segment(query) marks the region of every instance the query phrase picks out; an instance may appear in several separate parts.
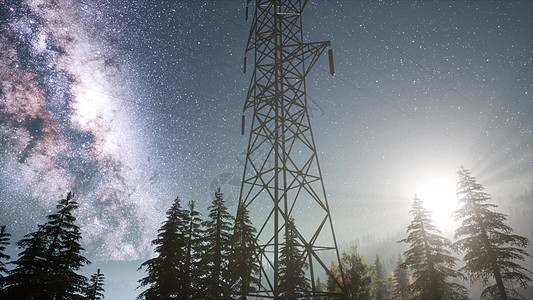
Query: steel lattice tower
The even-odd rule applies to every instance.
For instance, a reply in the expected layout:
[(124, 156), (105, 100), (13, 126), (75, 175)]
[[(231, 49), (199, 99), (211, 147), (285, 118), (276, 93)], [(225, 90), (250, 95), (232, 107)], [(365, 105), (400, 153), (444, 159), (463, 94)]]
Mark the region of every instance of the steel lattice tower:
[[(301, 14), (308, 0), (255, 0), (255, 10), (246, 49), (247, 54), (254, 53), (254, 68), (243, 111), (252, 109), (253, 113), (239, 202), (250, 211), (254, 224), (258, 228), (257, 239), (258, 252), (257, 257), (261, 266), (261, 284), (256, 291), (247, 293), (251, 296), (277, 299), (279, 294), (280, 249), (284, 246), (285, 225), (290, 217), (294, 217), (297, 229), (298, 245), (310, 267), (307, 273), (312, 289), (304, 293), (303, 298), (330, 294), (326, 292), (319, 292), (315, 284), (317, 277), (325, 273), (326, 279), (331, 275), (328, 268), (332, 260), (340, 261), (337, 244), (309, 118), (305, 78), (319, 58), (330, 45), (330, 41), (303, 43), (302, 21)], [(332, 51), (329, 50), (330, 70), (333, 75)], [(248, 21), (248, 5), (252, 0), (246, 0), (246, 18)], [(242, 134), (246, 128), (243, 114)], [(246, 73), (246, 56), (244, 67)]]

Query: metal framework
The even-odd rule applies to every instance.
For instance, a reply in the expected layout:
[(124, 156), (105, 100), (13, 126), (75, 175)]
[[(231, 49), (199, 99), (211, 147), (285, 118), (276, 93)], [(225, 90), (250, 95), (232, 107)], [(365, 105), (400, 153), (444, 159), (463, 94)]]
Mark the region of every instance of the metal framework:
[[(254, 291), (247, 292), (249, 296), (278, 299), (280, 294), (279, 285), (280, 253), (285, 244), (284, 235), (289, 218), (295, 218), (299, 248), (309, 265), (307, 275), (310, 280), (311, 290), (300, 292), (302, 298), (331, 295), (331, 293), (320, 291), (315, 283), (318, 276), (330, 277), (329, 265), (332, 260), (340, 261), (337, 244), (309, 117), (305, 78), (319, 58), (330, 45), (330, 41), (303, 43), (302, 21), (301, 14), (306, 5), (307, 0), (255, 0), (254, 13), (245, 53), (254, 53), (254, 68), (243, 111), (252, 109), (253, 113), (239, 202), (250, 211), (254, 225), (258, 228), (257, 239), (257, 258), (260, 262), (260, 286)], [(330, 70), (333, 75), (332, 51), (329, 50)], [(248, 21), (248, 6), (252, 0), (246, 0), (246, 18)], [(242, 134), (246, 128), (243, 114)], [(344, 291), (340, 282), (336, 281), (340, 291)]]

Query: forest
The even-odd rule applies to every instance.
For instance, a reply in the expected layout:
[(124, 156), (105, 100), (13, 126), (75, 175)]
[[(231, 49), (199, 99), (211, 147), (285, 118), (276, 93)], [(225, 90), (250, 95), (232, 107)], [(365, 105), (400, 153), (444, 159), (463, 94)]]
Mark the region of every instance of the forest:
[[(423, 201), (415, 195), (411, 208), (412, 221), (406, 230), (407, 236), (397, 242), (408, 245), (408, 249), (399, 258), (393, 271), (387, 272), (378, 254), (372, 263), (367, 263), (355, 244), (343, 251), (339, 263), (332, 261), (327, 278), (309, 278), (307, 261), (296, 232), (294, 219), (289, 216), (284, 232), (280, 255), (279, 294), (275, 296), (280, 299), (439, 299), (470, 299), (466, 282), (477, 282), (483, 285), (482, 299), (526, 299), (525, 290), (530, 284), (532, 272), (519, 263), (531, 257), (525, 249), (531, 242), (525, 237), (514, 234), (505, 214), (498, 212), (498, 206), (491, 202), (491, 197), (468, 170), (462, 167), (458, 172), (459, 178), (457, 192), (462, 207), (454, 212), (454, 217), (462, 222), (455, 232), (455, 241), (448, 241), (432, 223), (431, 212), (425, 209)], [(208, 209), (208, 215), (203, 218), (192, 200), (184, 204), (178, 196), (166, 213), (166, 218), (152, 243), (154, 255), (138, 267), (146, 276), (139, 281), (137, 299), (250, 299), (262, 286), (257, 250), (256, 229), (252, 223), (248, 210), (240, 204), (234, 217), (230, 214), (222, 193), (219, 187)], [(83, 267), (91, 263), (83, 254), (84, 249), (81, 245), (82, 236), (75, 217), (78, 206), (74, 194), (68, 193), (65, 198), (58, 201), (55, 212), (47, 216), (46, 223), (37, 225), (37, 230), (26, 235), (14, 245), (20, 250), (17, 258), (12, 260), (5, 252), (10, 245), (10, 236), (5, 225), (0, 227), (0, 299), (105, 299), (105, 275), (99, 270), (88, 278), (80, 274)], [(454, 254), (462, 255), (462, 263)]]

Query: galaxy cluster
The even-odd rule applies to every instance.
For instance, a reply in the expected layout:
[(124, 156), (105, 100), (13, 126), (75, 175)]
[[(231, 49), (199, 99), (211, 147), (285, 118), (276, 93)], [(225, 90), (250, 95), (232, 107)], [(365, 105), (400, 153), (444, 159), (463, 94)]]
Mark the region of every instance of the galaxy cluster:
[(153, 197), (141, 184), (148, 174), (142, 160), (145, 149), (140, 141), (143, 134), (141, 129), (133, 123), (131, 106), (120, 98), (111, 96), (126, 93), (127, 83), (117, 74), (124, 63), (117, 60), (109, 46), (98, 40), (85, 22), (102, 14), (89, 5), (70, 1), (0, 1), (0, 8), (0, 163), (0, 218), (17, 236), (35, 230), (37, 223), (43, 223), (44, 215), (53, 210), (57, 200), (71, 190), (80, 204), (78, 219), (83, 231), (85, 247), (97, 257), (107, 259), (133, 259), (149, 249), (151, 235), (160, 219), (152, 201)]

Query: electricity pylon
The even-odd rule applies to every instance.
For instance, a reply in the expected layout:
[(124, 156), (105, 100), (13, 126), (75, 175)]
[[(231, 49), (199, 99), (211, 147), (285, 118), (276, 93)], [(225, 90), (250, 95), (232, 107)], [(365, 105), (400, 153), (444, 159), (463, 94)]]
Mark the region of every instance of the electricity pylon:
[[(303, 43), (302, 21), (301, 14), (306, 5), (307, 0), (256, 0), (252, 22), (246, 49), (247, 54), (254, 53), (254, 68), (243, 111), (252, 109), (253, 113), (239, 202), (249, 210), (254, 224), (257, 228), (257, 258), (260, 262), (260, 284), (249, 296), (279, 299), (280, 294), (279, 283), (280, 258), (281, 250), (285, 246), (284, 236), (289, 218), (295, 218), (298, 241), (298, 246), (309, 266), (306, 272), (310, 285), (310, 291), (298, 291), (301, 297), (313, 297), (332, 294), (321, 291), (314, 285), (318, 276), (333, 277), (328, 268), (331, 261), (336, 260), (338, 267), (340, 259), (331, 216), (309, 118), (305, 78), (319, 58), (330, 45), (330, 41)], [(330, 72), (334, 73), (332, 53), (331, 48), (329, 52)], [(246, 18), (248, 21), (248, 8), (251, 0), (246, 1)], [(344, 291), (340, 282), (334, 279), (340, 290)], [(243, 114), (242, 135), (246, 129)], [(246, 74), (247, 59), (245, 55), (244, 68)]]

